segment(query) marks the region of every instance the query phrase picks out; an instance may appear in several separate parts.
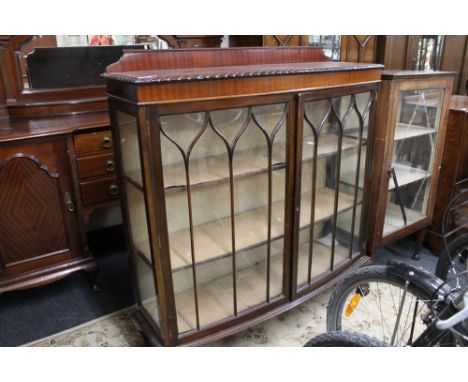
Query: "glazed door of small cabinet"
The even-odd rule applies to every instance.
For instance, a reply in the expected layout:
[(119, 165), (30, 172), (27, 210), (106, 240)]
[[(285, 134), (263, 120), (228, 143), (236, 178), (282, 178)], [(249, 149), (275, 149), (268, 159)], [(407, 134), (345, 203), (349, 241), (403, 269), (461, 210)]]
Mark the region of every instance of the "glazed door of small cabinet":
[(71, 186), (66, 139), (58, 139), (53, 141), (16, 145), (4, 145), (0, 151), (0, 275), (6, 276), (25, 272), (70, 259), (80, 254), (79, 230), (76, 217), (74, 197)]
[(286, 298), (289, 257), (286, 213), (290, 199), (287, 182), (291, 173), (289, 155), (293, 146), (290, 122), (290, 97), (277, 96), (251, 100), (230, 100), (227, 107), (221, 102), (208, 105), (178, 105), (176, 109), (159, 107), (158, 132), (160, 141), (167, 229), (178, 330), (179, 334), (183, 336), (263, 308)]
[(387, 142), (388, 146), (385, 163), (386, 179), (381, 195), (386, 202), (382, 231), (382, 238), (390, 241), (397, 237), (403, 230), (407, 232), (412, 227), (419, 229), (430, 223), (432, 216), (445, 132), (446, 115), (450, 93), (447, 89), (449, 85), (447, 81), (439, 80), (434, 82), (420, 81), (406, 81), (396, 82), (392, 91), (393, 95), (393, 110), (389, 110), (391, 123)]
[[(369, 124), (375, 98), (375, 85), (370, 85), (300, 94), (299, 101), (298, 130), (296, 136), (296, 177), (297, 181), (294, 231), (296, 236), (294, 240), (295, 249), (294, 288), (296, 293), (306, 292), (313, 285), (341, 270), (354, 261), (363, 253), (366, 241), (365, 216), (368, 210), (365, 206), (367, 193), (366, 166), (369, 148), (368, 142)], [(369, 133), (369, 142), (373, 141)]]

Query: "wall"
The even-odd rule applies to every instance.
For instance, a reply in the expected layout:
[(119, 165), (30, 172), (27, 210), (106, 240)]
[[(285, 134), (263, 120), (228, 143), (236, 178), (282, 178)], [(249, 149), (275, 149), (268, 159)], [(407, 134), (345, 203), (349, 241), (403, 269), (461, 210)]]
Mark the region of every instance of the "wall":
[[(385, 65), (385, 69), (390, 70), (415, 70), (418, 54), (420, 36), (410, 35), (388, 35), (378, 37), (376, 61)], [(468, 65), (468, 36), (462, 35), (446, 35), (443, 42), (442, 55), (438, 70), (455, 72), (454, 81), (453, 94), (467, 95)]]

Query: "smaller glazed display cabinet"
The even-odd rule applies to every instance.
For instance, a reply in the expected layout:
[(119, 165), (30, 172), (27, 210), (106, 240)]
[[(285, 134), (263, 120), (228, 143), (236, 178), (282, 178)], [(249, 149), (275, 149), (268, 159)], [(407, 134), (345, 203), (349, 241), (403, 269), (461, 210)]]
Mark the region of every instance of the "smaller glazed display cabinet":
[(366, 263), (368, 194), (373, 113), (382, 65), (326, 62), (321, 50), (310, 48), (252, 48), (126, 52), (119, 62), (108, 67), (105, 74), (112, 120), (115, 130), (129, 249), (138, 303), (136, 320), (151, 344), (176, 345), (199, 344), (234, 333), (293, 307), (332, 285), (354, 268)]
[(405, 236), (418, 232), (416, 243), (416, 254), (422, 244), (425, 231), (432, 221), (443, 148), (445, 139), (448, 111), (452, 89), (453, 73), (443, 72), (383, 71), (382, 84), (379, 96), (375, 143), (375, 162), (383, 164), (376, 167), (373, 189), (373, 197), (376, 207), (370, 224), (375, 227), (371, 245), (372, 252), (378, 246), (385, 245)]

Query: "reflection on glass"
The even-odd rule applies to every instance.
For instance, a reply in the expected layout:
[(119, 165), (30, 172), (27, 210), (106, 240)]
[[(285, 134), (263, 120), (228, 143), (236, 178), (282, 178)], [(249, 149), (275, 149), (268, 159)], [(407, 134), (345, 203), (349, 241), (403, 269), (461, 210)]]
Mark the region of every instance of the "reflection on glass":
[(152, 269), (140, 256), (134, 256), (134, 267), (136, 282), (138, 286), (138, 292), (142, 306), (150, 315), (159, 327), (160, 324), (159, 303), (156, 293), (156, 287)]
[(125, 113), (118, 111), (117, 114), (120, 139), (120, 147), (122, 158), (122, 170), (125, 175), (138, 184), (142, 185), (142, 176), (140, 156), (140, 151), (138, 137), (137, 122), (135, 117)]
[(122, 169), (127, 197), (129, 220), (129, 226), (131, 233), (131, 238), (134, 248), (151, 262), (151, 252), (149, 244), (149, 235), (147, 223), (146, 208), (143, 191), (142, 174), (140, 156), (140, 150), (138, 138), (137, 122), (135, 117), (122, 112), (117, 112), (118, 125), (119, 131), (122, 160)]
[(441, 64), (444, 41), (444, 36), (430, 35), (424, 35), (419, 37), (418, 47), (418, 51), (414, 69), (419, 70), (427, 71), (434, 70), (440, 70)]
[(399, 101), (393, 148), (392, 163), (389, 173), (389, 189), (383, 234), (385, 235), (425, 217), (428, 203), (435, 150), (437, 142), (443, 90), (439, 89), (411, 91), (401, 92)]
[(20, 46), (15, 52), (17, 63), (17, 74), (23, 89), (36, 90), (104, 85), (104, 81), (100, 76), (107, 66), (117, 61), (122, 54), (122, 49), (168, 49), (167, 43), (154, 35), (44, 35), (36, 35)]
[(139, 189), (135, 187), (132, 183), (125, 181), (127, 201), (128, 205), (129, 223), (133, 244), (136, 250), (143, 255), (150, 261), (152, 261), (151, 254), (146, 216), (146, 209), (143, 192)]
[(248, 309), (267, 302), (282, 294), (285, 191), (286, 145), (286, 104), (277, 104), (243, 108), (164, 116), (160, 118), (164, 181), (171, 262), (178, 320), (178, 328), (180, 333), (200, 328), (239, 314)]
[(119, 132), (122, 168), (121, 168), (128, 207), (128, 220), (129, 238), (131, 247), (134, 252), (133, 257), (136, 280), (140, 302), (143, 307), (159, 326), (159, 302), (156, 293), (157, 287), (154, 279), (147, 218), (147, 209), (144, 197), (140, 156), (140, 149), (138, 137), (137, 119), (133, 116), (122, 112), (117, 112), (117, 127)]
[(364, 181), (368, 116), (372, 98), (370, 92), (306, 102), (304, 106), (305, 113), (303, 126), (301, 176), (301, 199), (297, 286), (298, 291), (309, 284), (315, 279), (334, 270), (360, 252), (362, 238), (360, 208), (362, 201), (362, 192)]
[(332, 61), (339, 61), (341, 54), (341, 35), (308, 35), (308, 45), (310, 46), (322, 48), (325, 56), (329, 57)]

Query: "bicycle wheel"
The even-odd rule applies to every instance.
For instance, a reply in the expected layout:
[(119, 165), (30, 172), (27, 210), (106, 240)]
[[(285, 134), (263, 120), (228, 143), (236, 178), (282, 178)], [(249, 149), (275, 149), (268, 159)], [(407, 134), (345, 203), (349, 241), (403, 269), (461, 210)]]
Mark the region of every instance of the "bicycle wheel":
[(431, 308), (432, 299), (435, 294), (436, 285), (424, 289), (412, 283), (406, 284), (403, 279), (389, 278), (386, 266), (368, 266), (360, 269), (339, 284), (331, 296), (327, 312), (327, 331), (349, 331), (361, 333), (371, 336), (394, 346), (409, 346), (423, 331), (432, 319)]
[(388, 344), (375, 338), (366, 335), (361, 333), (357, 333), (341, 331), (330, 332), (324, 333), (313, 338), (306, 343), (303, 347), (387, 347)]
[[(467, 270), (468, 242), (468, 232), (457, 237), (448, 244), (446, 249), (441, 254), (436, 267), (436, 274), (440, 279), (447, 280), (449, 276), (451, 278), (462, 272)], [(463, 278), (464, 282), (468, 283), (466, 272)]]

